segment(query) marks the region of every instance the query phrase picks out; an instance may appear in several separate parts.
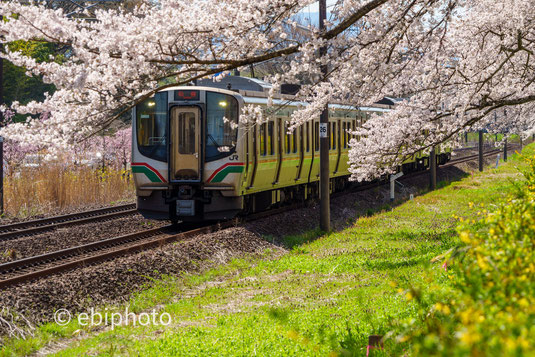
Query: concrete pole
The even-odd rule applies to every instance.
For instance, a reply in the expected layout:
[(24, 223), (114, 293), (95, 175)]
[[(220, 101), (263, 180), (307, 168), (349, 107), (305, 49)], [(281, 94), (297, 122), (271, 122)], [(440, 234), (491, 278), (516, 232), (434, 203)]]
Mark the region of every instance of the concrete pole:
[(436, 150), (434, 146), (433, 147), (430, 153), (429, 163), (430, 169), (430, 187), (431, 191), (436, 189), (437, 181), (437, 169), (436, 154)]
[(478, 132), (479, 136), (479, 171), (482, 172), (483, 170), (483, 143), (484, 145), (483, 136), (483, 131), (481, 130)]
[[(330, 190), (329, 167), (329, 139), (327, 127), (329, 125), (328, 120), (328, 106), (327, 104), (320, 116), (320, 169), (320, 229), (326, 232), (330, 231)], [(326, 10), (326, 0), (319, 0), (319, 26), (320, 32), (325, 32)], [(322, 75), (326, 76), (328, 69), (326, 65), (321, 65)], [(322, 47), (320, 50), (320, 56), (327, 54), (327, 47)]]

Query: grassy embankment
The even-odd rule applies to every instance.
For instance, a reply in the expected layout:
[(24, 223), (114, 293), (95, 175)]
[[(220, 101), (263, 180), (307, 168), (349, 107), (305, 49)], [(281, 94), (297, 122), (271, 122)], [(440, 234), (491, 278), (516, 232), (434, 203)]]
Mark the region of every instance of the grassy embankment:
[[(157, 306), (173, 316), (173, 324), (165, 329), (160, 326), (140, 327), (125, 326), (105, 331), (92, 331), (72, 323), (63, 328), (51, 323), (39, 328), (34, 338), (24, 341), (9, 341), (3, 352), (21, 354), (27, 353), (54, 339), (64, 338), (59, 355), (112, 354), (167, 355), (365, 355), (368, 335), (387, 334), (396, 322), (421, 317), (422, 310), (436, 303), (436, 299), (446, 298), (450, 288), (449, 273), (443, 270), (440, 263), (430, 263), (431, 259), (460, 243), (455, 230), (461, 216), (464, 221), (477, 217), (482, 205), (489, 208), (506, 199), (515, 189), (512, 181), (523, 179), (515, 166), (525, 166), (516, 156), (497, 170), (490, 169), (450, 184), (443, 184), (441, 189), (421, 195), (390, 210), (380, 212), (368, 217), (360, 217), (353, 226), (343, 231), (320, 236), (313, 232), (286, 239), (292, 250), (287, 254), (273, 259), (267, 251), (264, 259), (240, 259), (200, 275), (186, 275), (178, 279), (166, 279), (134, 297), (130, 303), (130, 310), (141, 312)], [(389, 339), (384, 346), (386, 355), (399, 355), (411, 347), (406, 343)], [(428, 301), (415, 302), (414, 296), (434, 296)], [(534, 154), (531, 146), (524, 150)]]

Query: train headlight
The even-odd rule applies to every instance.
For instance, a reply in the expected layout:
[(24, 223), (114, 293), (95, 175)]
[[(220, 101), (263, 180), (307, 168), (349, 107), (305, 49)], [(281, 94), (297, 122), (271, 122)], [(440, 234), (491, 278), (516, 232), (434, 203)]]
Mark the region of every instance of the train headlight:
[(224, 108), (227, 107), (228, 103), (225, 101), (221, 101), (217, 104), (219, 104), (219, 106)]

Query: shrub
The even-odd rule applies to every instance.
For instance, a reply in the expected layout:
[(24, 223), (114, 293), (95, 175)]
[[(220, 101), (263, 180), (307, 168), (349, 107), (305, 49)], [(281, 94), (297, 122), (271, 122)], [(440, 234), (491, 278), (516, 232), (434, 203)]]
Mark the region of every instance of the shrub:
[(415, 355), (439, 355), (450, 356), (463, 355), (486, 356), (514, 356), (535, 355), (535, 157), (526, 159), (530, 168), (525, 174), (526, 180), (521, 189), (521, 194), (502, 205), (495, 211), (487, 214), (476, 224), (460, 226), (459, 235), (464, 245), (455, 249), (448, 253), (448, 271), (444, 273), (453, 279), (453, 288), (448, 297), (443, 299), (421, 314), (421, 321), (405, 322), (405, 332), (398, 336), (398, 340), (410, 342)]

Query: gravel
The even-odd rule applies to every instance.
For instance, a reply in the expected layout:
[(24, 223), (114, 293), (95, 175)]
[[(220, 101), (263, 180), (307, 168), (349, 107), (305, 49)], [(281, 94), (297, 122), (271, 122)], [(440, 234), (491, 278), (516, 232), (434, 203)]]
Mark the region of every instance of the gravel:
[(64, 308), (73, 313), (85, 311), (92, 307), (128, 301), (132, 293), (138, 291), (147, 284), (164, 275), (179, 275), (183, 273), (199, 272), (209, 267), (228, 262), (230, 259), (248, 254), (263, 254), (267, 248), (271, 248), (276, 254), (283, 254), (283, 250), (270, 244), (256, 235), (240, 227), (236, 227), (194, 237), (174, 244), (170, 244), (157, 249), (115, 259), (111, 261), (56, 275), (37, 281), (10, 288), (0, 294), (0, 306), (7, 307), (29, 318), (34, 324), (50, 321), (57, 309)]
[(70, 226), (59, 228), (54, 230), (31, 236), (0, 242), (0, 263), (4, 263), (10, 261), (71, 247), (118, 236), (136, 232), (145, 229), (149, 229), (166, 225), (169, 222), (145, 220), (140, 214), (136, 214), (102, 222), (97, 222), (80, 225)]

